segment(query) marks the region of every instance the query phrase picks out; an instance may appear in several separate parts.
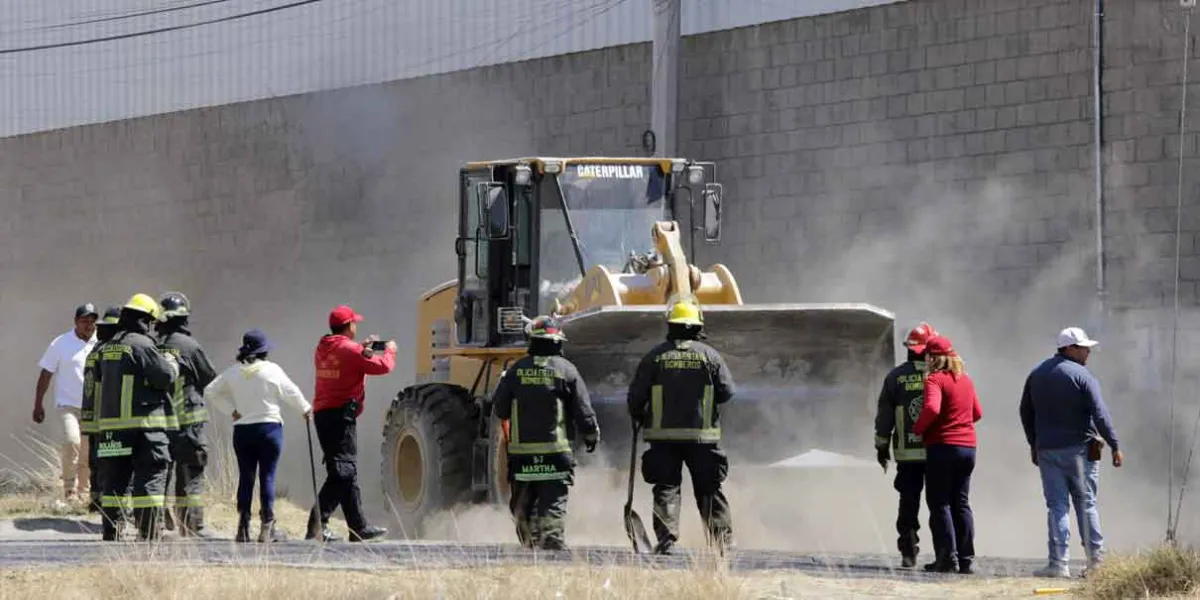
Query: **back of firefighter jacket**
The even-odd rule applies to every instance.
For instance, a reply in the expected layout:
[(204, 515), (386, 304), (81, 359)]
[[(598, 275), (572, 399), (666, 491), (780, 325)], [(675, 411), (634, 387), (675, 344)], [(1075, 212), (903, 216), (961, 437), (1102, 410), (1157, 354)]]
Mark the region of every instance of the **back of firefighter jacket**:
[(159, 344), (160, 350), (175, 356), (179, 367), (179, 375), (171, 392), (174, 412), (180, 428), (208, 422), (208, 412), (203, 396), (203, 391), (216, 376), (215, 370), (200, 345), (186, 328), (180, 327), (166, 333)]
[(716, 350), (704, 343), (692, 340), (668, 340), (653, 348), (639, 363), (628, 393), (628, 408), (633, 419), (643, 424), (643, 438), (648, 441), (677, 441), (715, 443), (721, 439), (718, 405), (728, 402), (735, 394), (735, 385), (726, 363)]
[(572, 420), (587, 439), (598, 433), (596, 416), (586, 387), (575, 366), (565, 358), (556, 355), (546, 356), (527, 355), (512, 365), (505, 373), (498, 385), (493, 398), (493, 414), (502, 420), (509, 420), (509, 442), (507, 451), (510, 456), (559, 454), (568, 456), (572, 453), (567, 427)]
[(926, 455), (921, 437), (913, 433), (913, 427), (923, 408), (923, 399), (926, 362), (909, 360), (892, 369), (886, 377), (879, 396), (875, 422), (875, 448), (886, 447), (890, 441), (894, 450), (894, 457), (897, 462), (925, 461)]
[(98, 432), (98, 419), (96, 373), (103, 347), (107, 344), (108, 340), (99, 340), (85, 359), (83, 388), (80, 415), (80, 430), (82, 434), (93, 434)]
[(178, 426), (170, 396), (179, 373), (178, 366), (158, 349), (154, 339), (143, 331), (125, 330), (118, 333), (102, 348), (95, 374), (95, 392), (99, 397), (98, 414), (98, 431), (105, 432), (159, 430), (176, 430)]

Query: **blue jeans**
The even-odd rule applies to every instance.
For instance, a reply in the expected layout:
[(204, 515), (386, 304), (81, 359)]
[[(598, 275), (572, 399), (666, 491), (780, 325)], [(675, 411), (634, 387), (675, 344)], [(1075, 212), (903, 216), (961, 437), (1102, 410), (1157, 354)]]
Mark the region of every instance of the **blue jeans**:
[(1041, 476), (1048, 514), (1048, 545), (1049, 563), (1057, 565), (1065, 565), (1069, 558), (1068, 546), (1070, 534), (1069, 521), (1070, 506), (1073, 502), (1083, 545), (1090, 560), (1098, 559), (1103, 551), (1103, 539), (1096, 502), (1099, 474), (1099, 463), (1087, 459), (1087, 445), (1080, 445), (1060, 449), (1038, 450), (1038, 465)]
[(250, 513), (256, 476), (260, 484), (260, 515), (263, 522), (274, 521), (273, 505), (275, 497), (275, 481), (276, 471), (283, 447), (283, 438), (282, 425), (276, 422), (267, 422), (233, 426), (233, 446), (238, 461), (239, 475), (237, 495), (237, 507), (239, 514), (245, 519)]

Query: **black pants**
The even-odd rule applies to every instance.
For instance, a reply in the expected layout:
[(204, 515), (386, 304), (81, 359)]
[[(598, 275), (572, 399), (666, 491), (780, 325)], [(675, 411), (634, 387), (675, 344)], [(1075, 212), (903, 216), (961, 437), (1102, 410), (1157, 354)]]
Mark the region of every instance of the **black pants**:
[(313, 421), (322, 451), (326, 472), (326, 479), (318, 494), (318, 501), (322, 523), (326, 523), (340, 504), (349, 529), (356, 533), (366, 528), (367, 523), (362, 511), (361, 494), (357, 480), (357, 460), (356, 403), (352, 402), (342, 407), (324, 410), (313, 413)]
[(105, 488), (102, 499), (103, 515), (103, 539), (117, 540), (118, 526), (123, 520), (123, 511), (131, 508), (141, 540), (158, 538), (161, 522), (159, 517), (164, 506), (170, 456), (170, 446), (167, 434), (159, 431), (103, 432), (98, 454), (105, 472), (103, 476)]
[(202, 424), (187, 426), (172, 436), (171, 444), (172, 466), (169, 475), (168, 489), (173, 493), (173, 503), (177, 519), (183, 532), (195, 532), (203, 527), (203, 494), (205, 487), (204, 473), (207, 463), (207, 443)]
[(565, 549), (565, 522), (569, 492), (570, 480), (530, 481), (516, 481), (510, 479), (510, 511), (516, 524), (518, 539), (522, 546), (530, 548), (535, 547), (546, 549)]
[(930, 528), (934, 542), (934, 548), (938, 559), (953, 561), (972, 561), (975, 555), (973, 514), (969, 504), (969, 491), (970, 479), (975, 466), (976, 448), (939, 444), (927, 447), (926, 480), (926, 497), (930, 515)]
[(732, 526), (729, 504), (720, 487), (728, 474), (728, 461), (723, 451), (714, 444), (690, 442), (651, 442), (649, 449), (642, 455), (642, 472), (644, 480), (653, 486), (653, 526), (659, 547), (668, 548), (678, 541), (681, 498), (682, 468), (686, 465), (693, 483), (694, 496), (710, 543), (717, 542), (724, 546), (732, 542)]
[(90, 501), (96, 509), (102, 509), (103, 483), (102, 475), (103, 471), (98, 460), (97, 453), (101, 435), (95, 432), (86, 433), (88, 440), (88, 464), (91, 465), (89, 477)]
[(919, 514), (926, 473), (925, 463), (921, 461), (897, 462), (894, 488), (899, 494), (899, 502), (896, 529), (898, 535), (897, 546), (902, 556), (915, 556), (919, 554), (919, 537), (918, 533), (920, 529)]

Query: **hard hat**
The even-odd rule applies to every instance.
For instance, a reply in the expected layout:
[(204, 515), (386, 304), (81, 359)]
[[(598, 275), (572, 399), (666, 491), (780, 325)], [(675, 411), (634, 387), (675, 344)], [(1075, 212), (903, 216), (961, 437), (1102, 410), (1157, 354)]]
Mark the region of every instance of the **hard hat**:
[(137, 293), (132, 296), (123, 308), (139, 312), (150, 316), (156, 320), (161, 319), (161, 310), (159, 304), (153, 300), (150, 296), (142, 293)]
[(121, 307), (117, 306), (110, 306), (105, 311), (99, 323), (102, 325), (113, 325), (118, 323), (120, 314)]
[(680, 301), (675, 303), (671, 308), (668, 315), (668, 323), (699, 326), (703, 324), (701, 313), (698, 305), (693, 303)]
[(937, 331), (932, 326), (925, 322), (921, 322), (910, 330), (904, 343), (905, 346), (914, 352), (919, 354), (924, 352), (930, 339), (939, 335)]
[(186, 296), (179, 292), (170, 291), (163, 294), (160, 298), (159, 302), (162, 309), (162, 319), (168, 319), (173, 317), (190, 316), (190, 305)]
[(528, 333), (531, 338), (546, 339), (557, 341), (565, 341), (566, 337), (562, 332), (558, 322), (554, 319), (548, 316), (537, 316), (529, 325)]

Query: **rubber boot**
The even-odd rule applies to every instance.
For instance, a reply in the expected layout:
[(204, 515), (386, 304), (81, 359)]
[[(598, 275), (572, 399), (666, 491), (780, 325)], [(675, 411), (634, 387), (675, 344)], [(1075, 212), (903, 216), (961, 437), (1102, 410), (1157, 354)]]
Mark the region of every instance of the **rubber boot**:
[(250, 525), (251, 517), (249, 513), (240, 513), (235, 538), (235, 542), (242, 543), (250, 542)]

